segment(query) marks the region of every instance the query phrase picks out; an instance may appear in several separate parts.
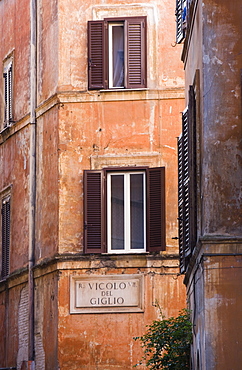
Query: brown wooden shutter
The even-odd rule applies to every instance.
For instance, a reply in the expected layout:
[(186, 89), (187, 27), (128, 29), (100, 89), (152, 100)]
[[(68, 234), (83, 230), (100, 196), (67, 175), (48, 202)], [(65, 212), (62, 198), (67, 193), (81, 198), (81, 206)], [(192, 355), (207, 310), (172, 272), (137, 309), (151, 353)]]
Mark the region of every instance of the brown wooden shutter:
[(104, 231), (105, 223), (104, 184), (104, 177), (102, 171), (86, 170), (88, 171), (84, 171), (84, 253), (100, 253), (105, 252), (105, 229)]
[(88, 89), (101, 89), (107, 87), (105, 82), (106, 68), (106, 60), (105, 55), (106, 51), (105, 32), (105, 22), (101, 20), (99, 21), (89, 21), (88, 24)]
[(190, 86), (189, 93), (189, 102), (188, 109), (183, 113), (182, 120), (182, 134), (178, 141), (178, 192), (179, 236), (180, 267), (181, 273), (185, 272), (192, 252), (196, 244), (197, 234), (197, 218), (196, 195), (196, 117), (196, 104), (194, 90), (192, 86)]
[(178, 140), (178, 214), (179, 236), (179, 245), (180, 267), (180, 272), (183, 273), (185, 272), (185, 244), (184, 225), (183, 221), (184, 213), (184, 172), (183, 170), (184, 166), (183, 145), (183, 135), (181, 135)]
[(5, 278), (9, 273), (9, 269), (10, 249), (10, 197), (7, 198), (2, 201), (2, 278)]
[(125, 88), (143, 88), (147, 86), (146, 77), (146, 58), (147, 60), (146, 52), (146, 17), (139, 17), (135, 18), (130, 18), (125, 20), (125, 35), (127, 44), (126, 53), (126, 79)]
[(190, 255), (189, 242), (189, 191), (188, 193), (189, 188), (188, 184), (189, 180), (188, 169), (188, 154), (189, 156), (188, 147), (188, 108), (183, 112), (182, 119), (182, 134), (178, 141), (178, 210), (179, 232), (179, 242), (180, 264), (180, 269), (181, 273), (184, 273), (186, 268), (186, 258)]
[(189, 188), (190, 175), (189, 172), (189, 138), (188, 115), (188, 110), (183, 113), (183, 129), (182, 127), (183, 135), (183, 218), (182, 216), (183, 222), (183, 235), (184, 239), (183, 240), (184, 243), (183, 248), (183, 252), (186, 259), (190, 254), (190, 210), (189, 197), (190, 199)]
[(7, 73), (5, 73), (3, 74), (4, 82), (4, 105), (5, 103), (4, 108), (4, 127), (8, 126), (7, 125), (8, 115), (7, 111), (8, 113), (8, 84), (7, 77), (8, 79)]
[(8, 118), (10, 124), (11, 122), (13, 117), (12, 114), (12, 63), (8, 71)]
[(158, 251), (165, 250), (166, 245), (165, 228), (166, 224), (165, 219), (165, 170), (164, 166), (159, 168), (151, 168), (147, 169), (147, 251), (153, 252)]
[(196, 243), (197, 235), (197, 201), (196, 203), (197, 196), (196, 187), (197, 189), (196, 176), (196, 105), (195, 94), (193, 86), (190, 86), (189, 91), (188, 121), (189, 141), (189, 174), (189, 200), (190, 224), (189, 226), (190, 228), (189, 232), (190, 236), (190, 240), (189, 242), (191, 253)]

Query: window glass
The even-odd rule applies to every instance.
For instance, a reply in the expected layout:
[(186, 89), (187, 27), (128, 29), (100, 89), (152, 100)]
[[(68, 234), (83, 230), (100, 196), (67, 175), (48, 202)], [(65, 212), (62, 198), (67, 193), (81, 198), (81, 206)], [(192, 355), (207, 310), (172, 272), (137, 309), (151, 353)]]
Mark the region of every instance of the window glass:
[(113, 32), (112, 33), (112, 42), (113, 48), (112, 52), (113, 62), (113, 87), (124, 87), (124, 29), (123, 25), (118, 25), (120, 26), (116, 26), (112, 27)]
[(130, 174), (130, 211), (131, 243), (131, 249), (144, 249), (144, 197), (143, 174)]
[(112, 175), (111, 178), (111, 250), (123, 250), (124, 248), (124, 175)]

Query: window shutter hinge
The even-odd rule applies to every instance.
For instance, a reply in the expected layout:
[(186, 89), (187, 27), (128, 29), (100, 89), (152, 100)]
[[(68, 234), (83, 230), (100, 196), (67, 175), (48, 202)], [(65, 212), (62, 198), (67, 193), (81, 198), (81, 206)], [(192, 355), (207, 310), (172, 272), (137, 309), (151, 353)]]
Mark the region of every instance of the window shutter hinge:
[(88, 227), (87, 222), (86, 220), (84, 223), (84, 230), (87, 230)]

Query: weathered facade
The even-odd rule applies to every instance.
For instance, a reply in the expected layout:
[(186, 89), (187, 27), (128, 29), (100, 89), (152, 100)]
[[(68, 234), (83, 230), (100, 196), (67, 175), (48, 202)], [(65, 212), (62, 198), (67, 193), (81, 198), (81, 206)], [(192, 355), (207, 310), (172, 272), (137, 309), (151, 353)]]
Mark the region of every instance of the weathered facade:
[(242, 125), (241, 112), (242, 21), (242, 10), (241, 1), (191, 0), (177, 2), (177, 15), (178, 21), (177, 36), (179, 43), (184, 39), (182, 57), (184, 63), (187, 108), (183, 115), (183, 132), (179, 142), (179, 207), (181, 268), (184, 273), (188, 300), (192, 313), (194, 333), (192, 351), (192, 369), (240, 369), (242, 360), (242, 333), (241, 304), (242, 290), (241, 277), (242, 258), (241, 185), (242, 176), (241, 165), (241, 129)]
[[(177, 160), (176, 139), (180, 132), (180, 115), (184, 108), (183, 73), (179, 46), (174, 47), (175, 36), (174, 4), (168, 0), (148, 2), (115, 1), (103, 2), (91, 0), (82, 1), (48, 0), (34, 1), (0, 0), (1, 41), (0, 50), (3, 76), (0, 80), (0, 113), (1, 121), (0, 144), (0, 198), (2, 210), (0, 305), (0, 367), (33, 368), (37, 370), (72, 369), (128, 370), (143, 357), (140, 344), (132, 339), (144, 333), (147, 325), (159, 316), (158, 302), (165, 316), (176, 315), (185, 305), (185, 291), (179, 271), (177, 236)], [(108, 195), (121, 187), (105, 184), (121, 177), (131, 183), (133, 178), (137, 180), (136, 185), (125, 186), (125, 247), (113, 247), (112, 238), (120, 237), (122, 227), (121, 216), (116, 217), (110, 212), (112, 199)], [(116, 42), (116, 31), (124, 40), (119, 61), (119, 83), (110, 71)], [(101, 192), (84, 181), (94, 174), (101, 180)], [(136, 246), (133, 251), (130, 235), (138, 226)], [(126, 219), (134, 220), (137, 212), (138, 221), (131, 227)], [(114, 217), (118, 225), (113, 234)], [(89, 29), (88, 40), (88, 24), (94, 25), (94, 31)], [(132, 203), (141, 205), (139, 212)], [(86, 220), (91, 213), (91, 222)]]

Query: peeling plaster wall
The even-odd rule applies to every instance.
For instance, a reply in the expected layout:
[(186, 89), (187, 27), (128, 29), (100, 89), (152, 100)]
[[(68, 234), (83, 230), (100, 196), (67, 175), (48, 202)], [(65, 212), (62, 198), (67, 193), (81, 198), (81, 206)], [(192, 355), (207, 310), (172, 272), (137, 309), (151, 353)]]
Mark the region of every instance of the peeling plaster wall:
[(28, 288), (26, 285), (21, 291), (20, 295), (20, 299), (18, 313), (18, 344), (17, 365), (17, 370), (21, 370), (22, 363), (28, 361)]
[[(241, 332), (242, 328), (241, 313), (240, 307), (241, 307), (242, 288), (241, 283), (241, 265), (242, 263), (241, 256), (211, 256), (203, 257), (202, 263), (198, 267), (188, 288), (188, 297), (193, 317), (193, 324), (194, 336), (192, 348), (193, 369), (216, 369), (220, 370), (235, 369), (239, 369), (242, 359), (242, 354), (241, 350), (242, 340)], [(206, 248), (211, 249), (210, 244)]]
[(53, 257), (58, 251), (58, 232), (59, 212), (58, 208), (59, 204), (59, 191), (58, 182), (59, 178), (58, 157), (58, 106), (57, 106), (38, 119), (37, 132), (37, 206), (36, 222), (37, 226), (36, 231), (36, 240), (35, 257), (37, 262), (47, 258)]
[[(59, 157), (60, 183), (60, 219), (59, 230), (60, 242), (59, 247), (61, 252), (76, 252), (82, 249), (83, 245), (80, 236), (83, 227), (82, 214), (82, 169), (90, 169), (91, 159), (94, 155), (98, 164), (98, 157), (101, 164), (103, 156), (106, 156), (106, 166), (115, 165), (115, 160), (111, 161), (112, 156), (116, 157), (117, 161), (123, 158), (122, 165), (136, 165), (138, 158), (142, 155), (143, 161), (139, 164), (143, 166), (147, 156), (142, 153), (156, 154), (158, 159), (149, 162), (151, 167), (160, 166), (166, 166), (167, 245), (173, 253), (176, 243), (172, 238), (177, 236), (176, 206), (177, 202), (177, 183), (173, 180), (176, 176), (176, 138), (179, 134), (180, 127), (178, 118), (183, 105), (183, 99), (165, 100), (151, 100), (145, 101), (137, 99), (136, 101), (105, 101), (101, 98), (99, 102), (63, 104), (60, 108), (60, 126)], [(144, 99), (144, 94), (140, 92), (140, 99)], [(66, 218), (67, 209), (71, 216)], [(69, 119), (72, 124), (68, 125)]]
[[(2, 67), (2, 63), (11, 55), (14, 57), (13, 62), (14, 95), (14, 108), (13, 113), (16, 120), (21, 118), (28, 113), (29, 105), (29, 52), (30, 48), (29, 37), (30, 27), (29, 22), (25, 22), (29, 17), (29, 0), (24, 0), (20, 2), (16, 1), (0, 1), (0, 18), (1, 40), (0, 55), (1, 69)], [(1, 125), (4, 118), (4, 113), (3, 78), (0, 78), (0, 111)], [(21, 33), (17, 31), (21, 29)], [(21, 64), (21, 68), (17, 67)]]
[[(203, 62), (204, 74), (204, 89), (203, 93), (204, 99), (204, 123), (203, 134), (206, 145), (203, 149), (203, 177), (204, 233), (224, 235), (238, 235), (242, 230), (242, 223), (240, 211), (241, 207), (242, 154), (241, 149), (241, 69), (242, 62), (241, 47), (242, 43), (241, 22), (242, 10), (239, 0), (232, 3), (225, 1), (208, 1), (204, 8), (204, 38), (206, 42), (204, 46), (204, 58)], [(210, 197), (204, 196), (210, 193)]]
[[(182, 65), (179, 59), (181, 49), (179, 45), (176, 47), (172, 47), (175, 43), (175, 22), (173, 22), (175, 9), (174, 4), (168, 0), (150, 3), (146, 1), (110, 1), (103, 4), (103, 1), (91, 0), (81, 2), (74, 0), (71, 5), (73, 11), (70, 11), (68, 2), (62, 0), (58, 2), (59, 26), (59, 91), (78, 90), (87, 90), (87, 21), (107, 17), (142, 16), (146, 15), (148, 20), (148, 82), (149, 88), (166, 87), (183, 87), (183, 76)], [(181, 69), (177, 68), (179, 64)]]
[[(72, 272), (68, 263), (62, 265), (63, 269), (59, 282), (59, 289), (62, 293), (59, 297), (59, 330), (58, 334), (59, 344), (59, 365), (61, 369), (86, 369), (90, 370), (101, 369), (108, 369), (131, 370), (135, 364), (141, 360), (143, 353), (139, 341), (134, 341), (134, 337), (142, 335), (146, 330), (146, 326), (159, 316), (159, 308), (154, 305), (158, 303), (166, 317), (177, 314), (178, 310), (185, 306), (184, 288), (181, 276), (177, 277), (177, 262), (168, 258), (166, 261), (146, 261), (141, 257), (137, 256), (130, 258), (123, 258), (110, 261), (108, 257), (100, 263), (99, 259), (93, 259), (82, 263), (82, 267), (77, 264), (72, 266), (76, 268)], [(93, 314), (92, 312), (84, 314), (69, 314), (69, 294), (70, 274), (76, 277), (89, 276), (111, 276), (115, 274), (143, 274), (145, 281), (145, 287), (144, 298), (145, 302), (144, 313), (119, 313)], [(142, 370), (147, 367), (140, 366)]]
[(58, 359), (57, 355), (58, 343), (57, 344), (58, 336), (58, 311), (57, 307), (58, 299), (58, 295), (63, 293), (58, 293), (58, 274), (51, 271), (51, 267), (43, 270), (41, 276), (36, 272), (35, 287), (35, 310), (36, 314), (35, 321), (35, 349), (36, 353), (35, 366), (35, 370), (52, 369), (58, 369)]
[[(230, 369), (239, 369), (242, 359), (242, 354), (241, 350), (242, 342), (242, 338), (241, 334), (242, 330), (241, 311), (237, 308), (241, 307), (242, 301), (241, 269), (242, 261), (241, 256), (233, 256), (229, 257), (216, 257), (206, 258), (204, 261), (205, 297), (206, 303), (206, 339), (208, 352), (206, 358), (206, 364), (207, 368), (226, 370), (229, 363)], [(213, 331), (209, 330), (213, 326)]]
[(241, 67), (242, 63), (241, 48), (242, 41), (241, 22), (241, 6), (239, 1), (228, 2), (223, 1), (197, 1), (196, 19), (193, 26), (191, 39), (187, 48), (185, 62), (186, 86), (193, 85), (197, 69), (200, 73), (200, 86), (196, 86), (201, 92), (199, 119), (201, 123), (198, 152), (200, 156), (201, 180), (200, 188), (201, 194), (201, 235), (222, 235), (233, 236), (241, 234), (241, 182), (242, 178), (241, 169), (242, 162), (241, 145)]
[(0, 194), (1, 200), (4, 195), (5, 189), (9, 189), (9, 193), (11, 194), (11, 220), (15, 227), (11, 231), (10, 273), (19, 268), (26, 266), (28, 259), (27, 255), (28, 247), (28, 236), (26, 232), (28, 225), (28, 193), (29, 189), (28, 178), (29, 173), (28, 166), (29, 160), (28, 155), (29, 135), (28, 130), (18, 132), (0, 144)]

